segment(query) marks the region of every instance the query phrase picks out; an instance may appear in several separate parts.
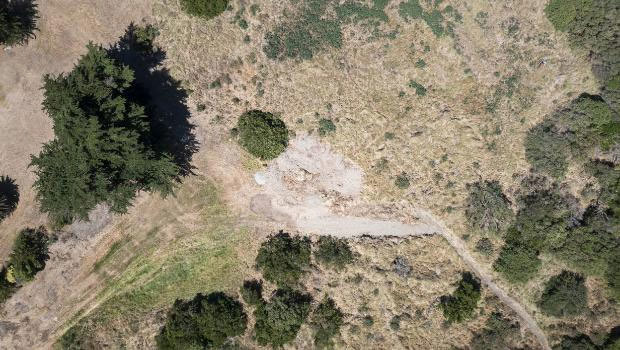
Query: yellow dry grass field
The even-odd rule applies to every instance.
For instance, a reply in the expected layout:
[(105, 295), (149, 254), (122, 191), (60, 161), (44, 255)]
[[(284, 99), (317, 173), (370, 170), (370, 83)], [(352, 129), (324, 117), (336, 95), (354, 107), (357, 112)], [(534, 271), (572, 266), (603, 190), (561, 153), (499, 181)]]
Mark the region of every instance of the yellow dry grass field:
[[(53, 135), (52, 124), (42, 110), (41, 76), (69, 71), (90, 41), (107, 45), (117, 40), (131, 22), (154, 24), (161, 32), (155, 43), (168, 54), (163, 66), (191, 92), (188, 103), (200, 149), (194, 156), (195, 174), (189, 175), (170, 198), (141, 193), (126, 215), (103, 215), (90, 226), (81, 222), (61, 231), (47, 268), (5, 304), (0, 317), (15, 326), (0, 333), (1, 349), (50, 348), (70, 326), (92, 335), (90, 348), (123, 349), (151, 349), (169, 306), (178, 298), (191, 298), (196, 292), (225, 291), (235, 295), (244, 278), (260, 277), (253, 267), (256, 251), (268, 235), (282, 229), (317, 239), (316, 232), (298, 232), (296, 228), (253, 213), (249, 205), (257, 187), (252, 175), (268, 166), (242, 150), (231, 135), (239, 116), (250, 108), (278, 113), (295, 134), (310, 134), (360, 167), (364, 179), (360, 205), (389, 210), (364, 212), (364, 216), (399, 221), (414, 214), (398, 210), (426, 209), (463, 240), (482, 270), (490, 272), (501, 241), (494, 237), (495, 256), (478, 255), (463, 215), (467, 184), (483, 178), (499, 180), (511, 200), (528, 168), (522, 144), (526, 131), (559, 106), (582, 92), (595, 92), (597, 86), (584, 53), (570, 48), (565, 36), (556, 32), (543, 14), (544, 0), (472, 1), (444, 0), (462, 15), (462, 22), (455, 25), (453, 34), (438, 37), (420, 20), (402, 21), (397, 0), (390, 1), (384, 11), (388, 19), (378, 25), (379, 35), (372, 35), (374, 27), (344, 22), (342, 47), (317, 51), (311, 60), (271, 60), (263, 52), (265, 34), (295, 12), (295, 2), (232, 0), (228, 11), (208, 21), (183, 14), (177, 0), (41, 0), (38, 37), (27, 45), (0, 52), (0, 173), (16, 180), (21, 194), (17, 210), (0, 224), (0, 260), (6, 261), (18, 230), (47, 223), (36, 204), (30, 160)], [(358, 259), (342, 272), (314, 267), (302, 282), (317, 301), (330, 294), (345, 314), (345, 324), (335, 342), (338, 349), (449, 349), (465, 347), (493, 312), (500, 311), (517, 322), (524, 322), (483, 286), (481, 305), (473, 321), (447, 325), (438, 304), (441, 296), (450, 293), (468, 266), (441, 235), (406, 238), (357, 238), (349, 240)], [(561, 321), (542, 315), (535, 306), (545, 281), (563, 266), (545, 257), (541, 274), (524, 286), (511, 286), (492, 271), (493, 280), (531, 314), (552, 343), (573, 330), (603, 334), (620, 316), (619, 309), (605, 298), (603, 280), (588, 279), (590, 314)], [(312, 331), (305, 325), (288, 349), (312, 349)], [(523, 327), (514, 345), (527, 349), (542, 348), (536, 338)], [(403, 256), (411, 267), (407, 277), (394, 272), (394, 260)], [(323, 117), (333, 121), (337, 130), (320, 136), (319, 123)], [(394, 185), (397, 175), (406, 173), (412, 185), (404, 190)], [(243, 347), (256, 348), (249, 330), (240, 342)], [(412, 80), (424, 85), (427, 93), (417, 95)], [(239, 26), (239, 15), (247, 22), (247, 30)]]

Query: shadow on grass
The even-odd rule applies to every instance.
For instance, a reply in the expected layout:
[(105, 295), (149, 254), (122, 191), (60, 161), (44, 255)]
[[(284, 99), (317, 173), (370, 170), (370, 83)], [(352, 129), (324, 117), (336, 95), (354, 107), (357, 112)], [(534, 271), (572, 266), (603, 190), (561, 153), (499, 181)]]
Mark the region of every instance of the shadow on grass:
[(132, 23), (126, 30), (123, 36), (107, 51), (111, 57), (128, 66), (134, 71), (135, 77), (133, 95), (146, 109), (146, 114), (151, 117), (152, 143), (157, 152), (170, 154), (180, 169), (180, 176), (191, 175), (194, 168), (191, 164), (193, 154), (197, 151), (199, 146), (194, 133), (195, 126), (189, 122), (190, 114), (187, 104), (188, 93), (181, 87), (181, 83), (170, 76), (168, 69), (161, 66), (167, 54), (152, 42), (158, 34), (157, 29), (151, 26), (139, 27)]

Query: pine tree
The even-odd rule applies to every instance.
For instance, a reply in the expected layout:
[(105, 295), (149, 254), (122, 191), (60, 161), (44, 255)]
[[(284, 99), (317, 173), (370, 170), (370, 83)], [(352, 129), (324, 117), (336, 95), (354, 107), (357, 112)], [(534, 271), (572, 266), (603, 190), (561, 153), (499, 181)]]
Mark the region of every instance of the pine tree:
[(37, 31), (36, 22), (38, 18), (37, 6), (32, 0), (0, 0), (0, 44), (11, 46), (25, 44), (29, 39), (34, 37), (34, 31)]
[(38, 177), (34, 185), (42, 210), (48, 213), (56, 225), (66, 224), (77, 218), (86, 219), (90, 210), (100, 203), (106, 202), (113, 212), (122, 213), (126, 211), (138, 190), (157, 191), (164, 195), (171, 193), (179, 169), (170, 155), (156, 152), (153, 146), (149, 118), (141, 104), (136, 102), (138, 93), (133, 84), (134, 74), (131, 69), (110, 58), (102, 47), (90, 44), (86, 53), (70, 73), (44, 77), (44, 96), (43, 107), (53, 121), (55, 139), (44, 145), (40, 155), (32, 157), (31, 165), (36, 167), (35, 173)]

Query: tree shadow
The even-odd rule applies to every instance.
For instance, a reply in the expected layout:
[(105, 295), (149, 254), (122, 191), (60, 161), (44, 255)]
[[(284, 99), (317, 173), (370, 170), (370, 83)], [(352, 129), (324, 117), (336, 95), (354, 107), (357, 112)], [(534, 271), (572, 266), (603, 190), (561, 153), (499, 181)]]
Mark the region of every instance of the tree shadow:
[(13, 179), (7, 176), (0, 176), (0, 221), (9, 216), (16, 208), (19, 201), (19, 195), (18, 186)]
[(170, 76), (168, 69), (162, 67), (162, 63), (166, 57), (166, 53), (158, 47), (154, 46), (153, 41), (158, 34), (157, 29), (149, 25), (145, 27), (139, 27), (132, 23), (114, 45), (108, 49), (108, 54), (113, 58), (132, 69), (135, 75), (133, 98), (146, 108), (146, 113), (150, 118), (152, 136), (150, 141), (157, 152), (166, 153), (172, 156), (175, 162), (179, 167), (181, 176), (192, 175), (194, 168), (191, 164), (193, 154), (198, 150), (199, 145), (194, 133), (195, 125), (189, 122), (190, 114), (187, 104), (188, 93), (181, 87), (181, 82)]

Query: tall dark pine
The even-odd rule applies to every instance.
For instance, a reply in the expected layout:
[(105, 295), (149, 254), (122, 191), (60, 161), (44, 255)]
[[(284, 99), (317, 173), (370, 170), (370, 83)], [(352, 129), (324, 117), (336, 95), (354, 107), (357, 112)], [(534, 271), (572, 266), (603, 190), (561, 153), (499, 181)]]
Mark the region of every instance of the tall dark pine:
[(37, 6), (33, 0), (0, 0), (0, 44), (11, 46), (25, 44), (30, 38), (34, 37), (34, 33), (37, 29), (36, 24), (38, 17)]
[(77, 218), (85, 219), (92, 208), (103, 202), (107, 203), (113, 212), (124, 213), (138, 190), (158, 191), (163, 195), (171, 193), (179, 170), (169, 154), (157, 152), (153, 146), (150, 123), (144, 107), (136, 101), (137, 94), (133, 86), (134, 72), (111, 58), (102, 47), (89, 44), (85, 54), (70, 73), (44, 77), (45, 98), (42, 106), (53, 121), (55, 138), (43, 146), (41, 154), (32, 157), (31, 165), (36, 167), (37, 180), (34, 184), (42, 210), (48, 213), (56, 225), (66, 224)]

